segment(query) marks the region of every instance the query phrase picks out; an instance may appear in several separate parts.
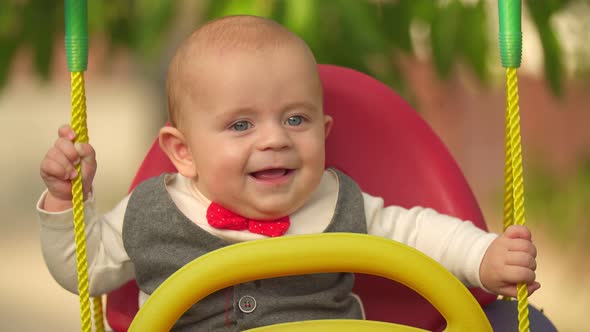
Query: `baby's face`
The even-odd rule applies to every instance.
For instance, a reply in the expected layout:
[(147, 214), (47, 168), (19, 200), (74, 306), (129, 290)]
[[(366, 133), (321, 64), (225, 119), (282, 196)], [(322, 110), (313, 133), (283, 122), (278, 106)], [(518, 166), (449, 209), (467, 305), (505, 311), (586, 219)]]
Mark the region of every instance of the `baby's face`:
[(325, 154), (324, 141), (332, 119), (323, 114), (321, 88), (316, 65), (309, 56), (303, 56), (299, 48), (286, 45), (275, 49), (259, 51), (234, 51), (208, 56), (193, 68), (199, 87), (192, 95), (189, 102), (182, 105), (181, 115), (184, 131), (197, 176), (194, 180), (197, 187), (208, 198), (239, 214), (255, 219), (269, 219), (289, 215), (302, 206), (319, 184), (324, 170)]

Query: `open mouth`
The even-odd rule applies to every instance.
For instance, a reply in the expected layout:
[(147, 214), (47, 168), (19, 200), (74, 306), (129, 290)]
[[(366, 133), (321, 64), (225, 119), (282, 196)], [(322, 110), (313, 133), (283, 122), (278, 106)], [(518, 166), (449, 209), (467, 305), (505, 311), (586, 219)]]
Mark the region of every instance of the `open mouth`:
[(271, 169), (267, 169), (250, 173), (250, 177), (251, 176), (258, 180), (270, 181), (280, 179), (291, 174), (294, 170), (293, 169), (279, 168), (275, 168)]

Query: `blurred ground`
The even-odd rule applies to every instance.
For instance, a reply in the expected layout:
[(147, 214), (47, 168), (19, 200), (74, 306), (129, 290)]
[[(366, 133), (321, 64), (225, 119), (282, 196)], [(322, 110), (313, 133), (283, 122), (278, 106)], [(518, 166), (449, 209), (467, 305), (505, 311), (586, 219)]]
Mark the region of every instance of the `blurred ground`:
[[(1, 180), (2, 194), (0, 209), (5, 216), (0, 223), (0, 259), (5, 263), (0, 276), (0, 331), (79, 331), (79, 313), (77, 297), (61, 289), (53, 280), (45, 268), (38, 244), (38, 234), (34, 206), (42, 189), (38, 166), (43, 155), (54, 139), (57, 127), (69, 120), (69, 83), (63, 78), (54, 84), (43, 85), (27, 80), (15, 80), (0, 95), (0, 122), (4, 125), (3, 138), (0, 147), (2, 158), (0, 169), (5, 175)], [(124, 77), (115, 77), (107, 81), (97, 78), (88, 81), (89, 135), (98, 153), (99, 170), (95, 184), (99, 209), (103, 211), (109, 208), (125, 194), (134, 172), (156, 133), (154, 119), (160, 119), (161, 105), (151, 85)], [(545, 230), (539, 227), (532, 227), (539, 251), (538, 278), (543, 286), (529, 301), (542, 308), (561, 331), (584, 331), (586, 324), (583, 309), (590, 307), (590, 265), (580, 240), (565, 244), (555, 242)], [(463, 140), (482, 128), (464, 124), (481, 116), (484, 120), (502, 124), (502, 120), (485, 119), (489, 114), (485, 109), (463, 118), (462, 122), (445, 125), (450, 113), (429, 113), (426, 104), (424, 116), (447, 143), (472, 184), (478, 197), (488, 197), (493, 188), (488, 188), (489, 183), (502, 184), (502, 133), (498, 134), (499, 144), (487, 146), (484, 139), (476, 134), (473, 140)], [(438, 96), (435, 89), (425, 100), (429, 100), (442, 111), (455, 107), (444, 103), (450, 97), (456, 96), (457, 90), (446, 91), (447, 99)], [(498, 220), (499, 207), (484, 199), (484, 213), (489, 220)], [(500, 170), (489, 171), (497, 164)], [(497, 224), (491, 224), (492, 229), (497, 230)], [(501, 100), (496, 102), (502, 107)]]

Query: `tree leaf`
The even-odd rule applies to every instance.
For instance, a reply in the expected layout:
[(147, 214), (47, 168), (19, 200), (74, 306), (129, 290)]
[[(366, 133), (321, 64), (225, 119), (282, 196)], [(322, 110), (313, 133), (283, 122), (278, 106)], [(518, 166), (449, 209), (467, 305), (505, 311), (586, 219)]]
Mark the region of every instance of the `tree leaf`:
[(545, 76), (549, 83), (553, 92), (558, 96), (562, 96), (563, 94), (562, 84), (563, 74), (563, 66), (561, 54), (561, 47), (559, 42), (554, 33), (548, 25), (546, 26), (539, 26), (539, 32), (543, 31), (541, 35), (541, 42), (543, 46), (544, 64)]
[(135, 26), (136, 18), (133, 9), (133, 3), (128, 1), (109, 0), (108, 2), (105, 19), (106, 17), (106, 34), (109, 38), (112, 45), (111, 51), (119, 47), (125, 47), (133, 49), (137, 49), (137, 45), (132, 35), (132, 31)]
[(284, 0), (278, 2), (280, 5), (280, 12), (275, 11), (273, 18), (282, 23), (289, 29), (304, 39), (312, 50), (316, 49), (320, 46), (318, 33), (319, 27), (317, 1), (313, 0)]
[(13, 37), (0, 36), (0, 45), (3, 45), (0, 48), (0, 91), (5, 86), (8, 76), (9, 71), (17, 49), (19, 45), (18, 39)]
[(27, 22), (36, 22), (26, 27), (24, 37), (33, 50), (33, 63), (35, 70), (43, 80), (49, 79), (49, 71), (53, 58), (53, 48), (57, 30), (58, 31), (56, 19), (56, 8), (51, 2), (41, 2), (40, 4), (33, 2), (28, 2), (24, 8), (24, 16)]
[(137, 29), (133, 30), (138, 52), (139, 52), (146, 62), (156, 62), (159, 56), (164, 43), (165, 33), (171, 25), (176, 7), (176, 2), (172, 1), (148, 0), (144, 0), (135, 7)]
[(558, 96), (562, 96), (562, 81), (564, 69), (563, 68), (562, 51), (560, 43), (555, 34), (550, 24), (550, 20), (555, 11), (562, 8), (561, 3), (564, 1), (556, 0), (548, 1), (553, 5), (545, 6), (541, 6), (527, 2), (527, 7), (531, 15), (533, 22), (538, 30), (543, 50), (544, 60), (544, 66), (545, 76), (549, 83), (554, 94)]
[(456, 58), (458, 47), (459, 35), (463, 29), (461, 29), (463, 8), (462, 4), (457, 0), (451, 0), (448, 4), (438, 10), (431, 24), (431, 43), (433, 58), (438, 74), (443, 78), (448, 78)]
[(210, 1), (210, 5), (207, 11), (206, 16), (210, 18), (216, 18), (231, 15), (254, 15), (268, 17), (272, 15), (275, 4), (275, 0), (216, 0), (214, 1)]
[(395, 48), (400, 49), (408, 53), (412, 53), (413, 49), (410, 32), (411, 24), (414, 18), (412, 14), (415, 4), (415, 2), (408, 0), (403, 0), (395, 2), (380, 3), (377, 21), (380, 29), (383, 32), (387, 42)]
[(488, 29), (484, 2), (480, 1), (476, 6), (464, 6), (461, 13), (462, 22), (462, 26), (470, 28), (458, 30), (458, 47), (464, 59), (481, 81), (486, 81), (488, 74), (487, 62), (489, 51)]

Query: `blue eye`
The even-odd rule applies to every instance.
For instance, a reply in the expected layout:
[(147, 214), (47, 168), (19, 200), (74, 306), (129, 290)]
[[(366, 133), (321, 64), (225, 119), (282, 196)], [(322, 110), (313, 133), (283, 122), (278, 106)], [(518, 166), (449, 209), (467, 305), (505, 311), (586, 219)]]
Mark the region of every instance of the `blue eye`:
[(302, 116), (291, 116), (286, 120), (286, 124), (290, 125), (291, 126), (298, 126), (302, 124), (304, 120)]
[(252, 126), (250, 122), (243, 120), (239, 121), (238, 121), (231, 125), (231, 129), (235, 131), (243, 131), (248, 130)]

